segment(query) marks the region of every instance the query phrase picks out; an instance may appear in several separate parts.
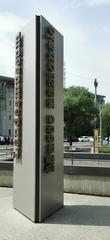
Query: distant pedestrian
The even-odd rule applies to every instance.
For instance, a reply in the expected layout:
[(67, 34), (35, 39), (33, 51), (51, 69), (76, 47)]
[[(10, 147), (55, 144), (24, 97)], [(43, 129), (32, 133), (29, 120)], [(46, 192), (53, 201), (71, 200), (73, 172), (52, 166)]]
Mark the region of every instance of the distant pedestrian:
[(69, 145), (69, 150), (72, 151), (72, 139), (70, 139), (69, 143), (70, 147)]

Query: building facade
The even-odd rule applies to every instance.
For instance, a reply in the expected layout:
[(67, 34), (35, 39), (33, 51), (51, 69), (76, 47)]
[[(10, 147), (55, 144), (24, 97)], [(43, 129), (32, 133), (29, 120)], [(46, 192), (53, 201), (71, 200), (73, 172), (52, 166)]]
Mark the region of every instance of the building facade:
[(14, 116), (14, 78), (7, 77), (3, 76), (0, 76), (0, 136), (13, 136), (13, 132)]

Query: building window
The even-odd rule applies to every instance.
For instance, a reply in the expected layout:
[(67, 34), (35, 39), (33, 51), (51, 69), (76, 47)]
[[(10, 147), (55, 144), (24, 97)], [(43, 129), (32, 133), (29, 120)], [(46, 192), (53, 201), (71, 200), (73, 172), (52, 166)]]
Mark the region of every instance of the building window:
[(11, 106), (11, 101), (9, 101), (9, 106)]
[(11, 115), (9, 115), (9, 120), (11, 120)]

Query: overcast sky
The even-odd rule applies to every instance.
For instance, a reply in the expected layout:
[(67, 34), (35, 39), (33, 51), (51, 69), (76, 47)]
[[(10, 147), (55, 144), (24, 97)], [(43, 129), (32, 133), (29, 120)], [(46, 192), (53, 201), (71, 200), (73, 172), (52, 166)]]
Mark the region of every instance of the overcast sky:
[(84, 86), (94, 93), (94, 79), (97, 78), (98, 82), (98, 93), (106, 96), (106, 101), (110, 101), (110, 0), (38, 0), (3, 0), (5, 1), (0, 0), (0, 75), (10, 76), (14, 77), (15, 67), (15, 36), (18, 31), (31, 19), (33, 15), (38, 14), (36, 15), (42, 14), (49, 21), (63, 34), (64, 38), (64, 50), (65, 72), (65, 86), (67, 87), (72, 85), (77, 86)]

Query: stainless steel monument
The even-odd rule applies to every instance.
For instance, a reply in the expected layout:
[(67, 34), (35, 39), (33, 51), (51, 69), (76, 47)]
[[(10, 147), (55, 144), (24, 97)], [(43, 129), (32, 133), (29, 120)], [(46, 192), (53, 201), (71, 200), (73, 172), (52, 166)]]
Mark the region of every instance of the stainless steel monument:
[(15, 90), (15, 102), (14, 133), (15, 137), (14, 148), (14, 208), (35, 222), (40, 222), (55, 212), (63, 206), (63, 37), (48, 21), (41, 16), (35, 16), (31, 22), (19, 32), (16, 38), (16, 67)]

